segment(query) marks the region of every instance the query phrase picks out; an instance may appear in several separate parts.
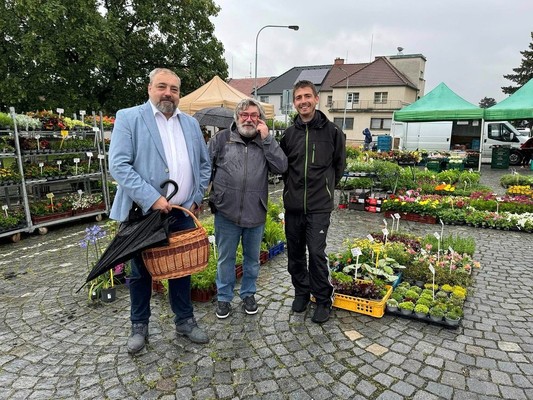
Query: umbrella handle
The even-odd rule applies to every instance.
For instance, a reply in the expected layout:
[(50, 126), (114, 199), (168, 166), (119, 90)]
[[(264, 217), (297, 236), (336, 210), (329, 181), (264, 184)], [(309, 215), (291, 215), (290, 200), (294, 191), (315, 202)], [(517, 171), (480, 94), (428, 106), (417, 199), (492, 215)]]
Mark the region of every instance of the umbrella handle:
[(160, 186), (162, 189), (168, 184), (172, 184), (174, 188), (172, 192), (170, 194), (166, 199), (168, 202), (178, 191), (178, 184), (174, 181), (170, 179), (163, 181)]

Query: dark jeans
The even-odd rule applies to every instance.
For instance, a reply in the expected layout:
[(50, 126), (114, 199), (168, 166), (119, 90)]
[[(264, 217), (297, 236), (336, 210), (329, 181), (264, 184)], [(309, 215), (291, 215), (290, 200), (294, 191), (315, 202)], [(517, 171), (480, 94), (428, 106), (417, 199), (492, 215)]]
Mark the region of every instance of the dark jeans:
[[(285, 228), (287, 243), (288, 265), (288, 272), (290, 273), (296, 296), (312, 294), (316, 299), (317, 303), (332, 304), (333, 288), (330, 279), (328, 260), (325, 252), (327, 234), (330, 222), (330, 213), (313, 213), (309, 214), (285, 212)], [(309, 255), (309, 266), (307, 262), (306, 249)]]
[[(150, 302), (152, 291), (152, 279), (144, 264), (140, 255), (131, 260), (130, 300), (131, 302), (131, 314), (130, 318), (132, 323), (141, 323), (148, 324), (151, 315)], [(179, 323), (193, 317), (193, 308), (190, 295), (190, 287), (191, 277), (187, 276), (181, 278), (168, 280), (170, 306), (175, 315), (175, 323)], [(180, 210), (174, 209), (171, 213), (177, 220), (170, 227), (171, 232), (179, 231), (195, 227), (194, 220), (186, 215)]]

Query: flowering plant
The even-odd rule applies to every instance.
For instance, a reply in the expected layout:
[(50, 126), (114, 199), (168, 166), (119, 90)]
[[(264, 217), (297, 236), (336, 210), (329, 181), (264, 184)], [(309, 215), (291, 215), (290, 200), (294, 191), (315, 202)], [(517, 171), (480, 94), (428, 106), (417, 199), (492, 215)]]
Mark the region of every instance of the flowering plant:
[(102, 193), (87, 194), (83, 192), (81, 194), (73, 193), (66, 196), (63, 198), (67, 200), (66, 201), (70, 202), (72, 210), (80, 210), (87, 209), (94, 206), (101, 204), (103, 200)]
[[(90, 272), (96, 264), (103, 254), (108, 245), (111, 237), (107, 235), (107, 231), (96, 225), (94, 225), (85, 229), (85, 237), (79, 241), (80, 247), (86, 249), (86, 263), (88, 271)], [(92, 298), (98, 298), (97, 294), (99, 293), (101, 289), (106, 289), (114, 286), (114, 278), (113, 269), (112, 269), (92, 280), (89, 287), (89, 301)]]

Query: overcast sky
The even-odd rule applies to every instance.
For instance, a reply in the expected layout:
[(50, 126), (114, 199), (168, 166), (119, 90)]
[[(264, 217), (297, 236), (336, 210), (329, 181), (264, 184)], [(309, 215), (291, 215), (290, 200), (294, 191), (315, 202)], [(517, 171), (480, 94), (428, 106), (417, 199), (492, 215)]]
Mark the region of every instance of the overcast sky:
[(520, 52), (529, 48), (533, 26), (533, 0), (447, 0), (443, 1), (411, 0), (331, 0), (327, 1), (273, 0), (266, 1), (214, 0), (221, 8), (219, 15), (211, 20), (215, 23), (215, 35), (223, 44), (231, 78), (254, 77), (255, 42), (258, 31), (265, 25), (300, 25), (298, 31), (281, 28), (266, 28), (260, 34), (258, 40), (258, 76), (278, 76), (294, 66), (330, 64), (338, 57), (344, 58), (346, 63), (370, 62), (376, 56), (397, 54), (397, 47), (404, 47), (403, 54), (423, 54), (427, 59), (425, 73), (427, 93), (443, 81), (461, 97), (477, 105), (483, 97), (492, 97), (498, 102), (506, 97), (500, 87), (516, 84), (503, 78), (504, 74), (513, 73), (512, 69), (520, 66), (522, 58)]

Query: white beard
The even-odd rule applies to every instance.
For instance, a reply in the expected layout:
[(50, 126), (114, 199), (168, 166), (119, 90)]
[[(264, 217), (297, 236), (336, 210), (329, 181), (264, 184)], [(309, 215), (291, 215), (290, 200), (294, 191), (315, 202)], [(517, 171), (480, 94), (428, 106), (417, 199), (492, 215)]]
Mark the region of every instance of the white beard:
[(240, 134), (244, 137), (251, 138), (256, 136), (257, 135), (257, 131), (256, 126), (250, 125), (244, 125), (238, 122), (237, 123), (237, 127), (239, 134)]

